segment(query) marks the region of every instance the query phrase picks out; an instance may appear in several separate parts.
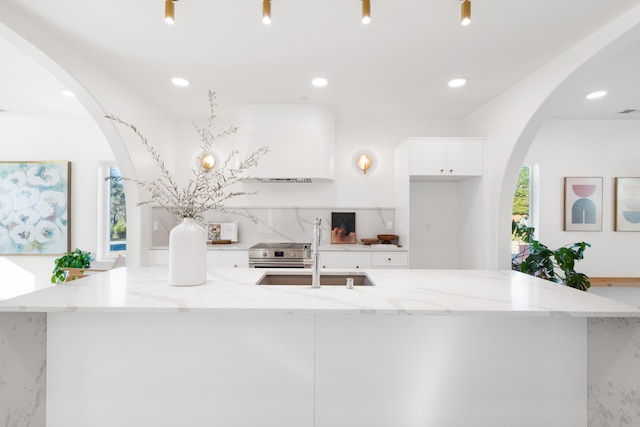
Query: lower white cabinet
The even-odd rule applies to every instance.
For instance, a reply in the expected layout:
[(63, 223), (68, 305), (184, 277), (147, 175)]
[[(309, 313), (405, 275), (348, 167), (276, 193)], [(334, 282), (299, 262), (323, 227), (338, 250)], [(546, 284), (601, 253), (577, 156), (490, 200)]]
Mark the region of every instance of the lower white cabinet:
[(207, 266), (217, 268), (246, 268), (249, 266), (248, 255), (248, 251), (207, 251)]
[[(244, 268), (248, 267), (248, 251), (244, 250), (207, 250), (207, 266), (215, 268)], [(151, 266), (167, 266), (169, 263), (169, 250), (165, 249), (155, 249), (150, 251), (151, 253)]]
[(371, 252), (371, 268), (408, 268), (408, 252)]
[(320, 252), (320, 265), (322, 269), (351, 269), (370, 268), (370, 252), (352, 252), (340, 251), (338, 252)]
[(320, 252), (320, 265), (322, 269), (351, 269), (374, 268), (408, 268), (408, 252), (361, 252), (337, 251), (335, 252)]

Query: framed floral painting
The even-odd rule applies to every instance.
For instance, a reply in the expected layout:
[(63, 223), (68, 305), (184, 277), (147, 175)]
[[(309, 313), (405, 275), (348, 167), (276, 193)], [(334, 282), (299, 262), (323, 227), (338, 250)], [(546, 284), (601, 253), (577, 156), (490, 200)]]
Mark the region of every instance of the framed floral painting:
[(70, 193), (71, 163), (66, 161), (40, 162), (0, 162), (0, 255), (56, 255), (70, 251)]
[(616, 177), (615, 182), (614, 221), (614, 231), (640, 231), (640, 178)]

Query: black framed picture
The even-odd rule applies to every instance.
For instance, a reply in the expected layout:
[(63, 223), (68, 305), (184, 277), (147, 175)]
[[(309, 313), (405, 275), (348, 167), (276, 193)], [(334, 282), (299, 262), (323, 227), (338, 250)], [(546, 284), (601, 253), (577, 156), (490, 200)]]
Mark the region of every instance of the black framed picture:
[(356, 221), (354, 212), (347, 213), (339, 212), (332, 212), (331, 233), (331, 244), (356, 244)]

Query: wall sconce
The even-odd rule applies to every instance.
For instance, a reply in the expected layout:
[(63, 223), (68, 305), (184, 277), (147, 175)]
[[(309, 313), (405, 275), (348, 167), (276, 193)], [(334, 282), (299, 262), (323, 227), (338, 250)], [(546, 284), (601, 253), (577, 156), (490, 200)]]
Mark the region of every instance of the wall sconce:
[(372, 170), (375, 162), (375, 157), (371, 152), (365, 151), (357, 152), (353, 158), (353, 163), (355, 167), (358, 172), (362, 172), (363, 174), (367, 174), (367, 172)]
[(214, 168), (216, 164), (216, 160), (214, 155), (210, 153), (203, 153), (200, 158), (200, 165), (204, 170), (208, 172)]

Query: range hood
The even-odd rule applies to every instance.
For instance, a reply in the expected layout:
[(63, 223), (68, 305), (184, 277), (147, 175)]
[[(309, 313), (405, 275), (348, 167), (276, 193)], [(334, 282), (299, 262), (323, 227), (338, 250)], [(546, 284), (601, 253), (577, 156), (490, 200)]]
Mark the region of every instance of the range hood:
[(333, 114), (327, 109), (318, 105), (296, 104), (256, 104), (239, 107), (237, 118), (238, 130), (237, 137), (241, 153), (245, 156), (263, 146), (268, 146), (270, 151), (260, 159), (258, 166), (249, 170), (250, 180), (266, 183), (304, 183), (333, 181), (335, 173), (335, 127)]

